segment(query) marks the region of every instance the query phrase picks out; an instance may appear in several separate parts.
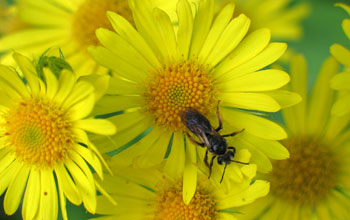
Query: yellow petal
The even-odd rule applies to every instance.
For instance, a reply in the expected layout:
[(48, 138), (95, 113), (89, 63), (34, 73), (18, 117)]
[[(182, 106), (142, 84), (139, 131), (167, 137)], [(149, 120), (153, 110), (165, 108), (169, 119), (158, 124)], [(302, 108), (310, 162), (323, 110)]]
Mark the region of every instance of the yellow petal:
[(220, 87), (220, 91), (229, 92), (243, 91), (248, 92), (261, 91), (265, 91), (277, 89), (283, 86), (289, 82), (290, 78), (288, 74), (283, 71), (279, 70), (270, 69), (268, 70), (264, 70), (243, 75), (243, 76), (227, 81), (227, 80), (222, 81), (218, 83), (219, 87)]
[(248, 61), (259, 54), (267, 46), (269, 42), (271, 37), (271, 33), (269, 29), (258, 29), (247, 36), (228, 57), (221, 62), (217, 67), (215, 73), (215, 77), (219, 78), (222, 75), (244, 63)]
[(71, 92), (75, 84), (75, 78), (74, 74), (70, 71), (66, 70), (62, 70), (62, 71), (60, 74), (58, 85), (58, 90), (53, 100), (58, 103), (62, 103), (67, 97)]
[(32, 169), (31, 169), (25, 194), (23, 201), (22, 215), (24, 219), (33, 219), (36, 215), (39, 208), (39, 204), (41, 193), (40, 189), (41, 189), (40, 175), (39, 171), (34, 168)]
[(15, 88), (15, 89), (22, 97), (27, 98), (30, 96), (28, 90), (21, 79), (20, 78), (17, 74), (17, 73), (12, 70), (11, 68), (1, 65), (0, 66), (0, 80), (1, 78), (3, 79), (10, 85)]
[(336, 101), (333, 106), (332, 109), (331, 113), (338, 116), (343, 116), (349, 113), (350, 113), (350, 93), (346, 94), (345, 94)]
[(0, 173), (0, 180), (1, 178), (0, 185), (0, 194), (1, 196), (11, 182), (14, 177), (15, 179), (15, 177), (19, 171), (19, 169), (21, 166), (21, 164), (19, 162), (15, 161), (13, 161), (5, 170)]
[(107, 16), (116, 32), (127, 41), (136, 48), (138, 49), (138, 52), (142, 54), (144, 58), (146, 58), (153, 66), (154, 67), (160, 66), (160, 64), (157, 58), (149, 46), (145, 41), (144, 39), (127, 20), (123, 17), (113, 12), (107, 12)]
[(46, 96), (50, 99), (51, 99), (56, 95), (58, 88), (58, 81), (56, 77), (51, 71), (50, 69), (46, 68), (44, 68), (43, 71), (45, 77), (46, 87)]
[(204, 43), (206, 39), (210, 29), (214, 15), (214, 5), (215, 7), (214, 1), (208, 0), (199, 1), (198, 10), (194, 20), (193, 30), (191, 44), (190, 53), (188, 54), (199, 54), (200, 50)]
[(350, 19), (344, 19), (342, 23), (342, 26), (345, 33), (348, 39), (350, 40)]
[(87, 97), (88, 96), (92, 93), (94, 92), (94, 87), (89, 83), (82, 81), (78, 81), (73, 88), (71, 92), (67, 97), (63, 103), (61, 107), (65, 109), (68, 108)]
[(333, 95), (334, 91), (329, 87), (329, 82), (332, 77), (338, 72), (339, 65), (334, 58), (330, 57), (323, 64), (316, 82), (313, 88), (311, 95), (307, 118), (306, 119), (306, 124), (309, 132), (316, 134), (320, 134), (326, 124), (330, 110), (332, 106), (333, 99)]
[(111, 69), (118, 75), (129, 80), (136, 82), (141, 82), (145, 78), (146, 72), (143, 71), (131, 65), (130, 61), (126, 61), (121, 58), (122, 57), (117, 56), (109, 50), (103, 47), (97, 46), (98, 47), (92, 46), (88, 48), (88, 51), (91, 56), (96, 62), (105, 67)]
[(142, 101), (141, 103), (142, 98), (139, 96), (133, 96), (113, 95), (107, 95), (103, 97), (96, 104), (94, 109), (92, 113), (92, 115), (104, 115), (106, 114), (118, 112), (132, 108), (139, 107), (142, 105)]
[(43, 170), (40, 172), (41, 176), (41, 187), (40, 194), (41, 192), (40, 205), (40, 209), (42, 214), (42, 218), (45, 219), (57, 219), (58, 213), (58, 200), (56, 186), (54, 177), (52, 171), (48, 169), (49, 170)]
[(19, 168), (19, 172), (16, 174), (12, 174), (15, 175), (15, 176), (10, 183), (5, 196), (4, 201), (4, 208), (5, 212), (7, 215), (11, 215), (15, 213), (21, 201), (25, 187), (27, 183), (27, 179), (29, 174), (29, 169), (22, 163), (21, 167)]
[(110, 79), (110, 83), (108, 89), (106, 93), (108, 94), (117, 95), (117, 94), (122, 95), (136, 95), (141, 93), (140, 89), (136, 83), (129, 81), (128, 81), (117, 76), (115, 76)]
[(188, 57), (192, 35), (193, 25), (193, 17), (191, 9), (191, 7), (188, 1), (184, 0), (179, 0), (177, 6), (177, 11), (179, 22), (179, 28), (177, 34), (177, 42), (179, 49), (180, 54), (184, 55), (184, 58), (187, 59)]
[(259, 93), (223, 93), (219, 95), (219, 100), (221, 100), (223, 104), (223, 105), (230, 106), (243, 109), (256, 110), (270, 112), (276, 112), (280, 110), (280, 106), (279, 105), (274, 99), (267, 95)]
[(92, 93), (82, 100), (78, 102), (72, 106), (67, 110), (67, 112), (71, 121), (75, 121), (86, 117), (90, 114), (93, 109), (95, 102), (95, 94)]
[(222, 33), (225, 29), (228, 24), (231, 20), (233, 15), (234, 9), (234, 5), (232, 4), (228, 4), (220, 12), (217, 16), (214, 22), (202, 47), (200, 51), (199, 57), (201, 62), (204, 62), (210, 54)]
[(81, 157), (85, 159), (85, 161), (89, 163), (89, 164), (95, 171), (102, 180), (103, 178), (103, 174), (102, 167), (101, 163), (99, 159), (92, 151), (87, 148), (80, 145), (81, 144), (76, 144), (74, 147), (74, 149)]
[(59, 183), (58, 186), (59, 194), (60, 204), (62, 219), (64, 220), (68, 220), (66, 205), (66, 199), (64, 195), (63, 190), (60, 185)]
[(197, 168), (195, 165), (197, 161), (196, 160), (196, 146), (194, 145), (189, 141), (187, 141), (186, 144), (186, 150), (185, 155), (186, 153), (186, 159), (185, 166), (183, 174), (183, 200), (185, 204), (189, 204), (193, 197), (196, 191), (197, 181)]
[(302, 99), (300, 95), (296, 93), (284, 90), (274, 90), (276, 91), (265, 92), (263, 93), (271, 97), (278, 102), (278, 104), (282, 107), (280, 108), (285, 108), (296, 105), (302, 101)]
[[(146, 71), (152, 68), (151, 64), (131, 45), (125, 40), (114, 32), (111, 31), (106, 29), (101, 28), (96, 30), (96, 35), (104, 47), (106, 48), (115, 54), (119, 59), (123, 59), (123, 60), (141, 71)], [(145, 75), (140, 75), (140, 77), (144, 77), (140, 80), (144, 80)]]
[(180, 176), (183, 172), (185, 165), (185, 150), (183, 134), (178, 132), (174, 132), (173, 140), (170, 153), (167, 159), (165, 164), (164, 169), (170, 176), (176, 178), (174, 177)]
[(350, 6), (344, 3), (337, 3), (334, 5), (342, 8), (350, 15)]
[(34, 94), (38, 94), (40, 90), (39, 81), (36, 71), (31, 61), (27, 58), (22, 55), (15, 53), (14, 52), (13, 57), (19, 66), (22, 71), (22, 72), (30, 87), (32, 93)]
[(155, 141), (155, 142), (151, 144), (147, 151), (145, 153), (135, 160), (135, 166), (138, 167), (145, 168), (154, 166), (160, 164), (164, 159), (168, 148), (171, 135), (171, 133), (167, 132), (164, 133), (163, 131), (156, 129), (158, 128), (153, 128), (159, 131), (155, 131), (158, 133), (158, 137)]
[(103, 119), (83, 119), (85, 120), (80, 120), (75, 123), (75, 126), (84, 130), (94, 133), (104, 135), (112, 135), (116, 133), (116, 126), (107, 120)]
[(336, 59), (339, 62), (347, 67), (350, 67), (350, 51), (341, 45), (339, 44), (333, 44), (330, 48), (330, 52)]
[(90, 74), (92, 75), (82, 76), (78, 79), (89, 83), (94, 86), (95, 90), (95, 99), (96, 101), (100, 99), (106, 92), (109, 86), (110, 76), (108, 75), (104, 75)]
[(256, 200), (256, 199), (261, 197), (266, 196), (269, 191), (270, 185), (268, 182), (260, 180), (256, 180), (246, 191), (241, 192), (241, 193), (230, 196), (218, 202), (218, 207), (219, 205), (220, 209), (224, 209), (241, 206), (251, 203)]
[(231, 125), (238, 130), (243, 128), (246, 130), (243, 132), (247, 132), (258, 137), (271, 140), (279, 140), (283, 139), (287, 137), (287, 135), (283, 128), (277, 124), (264, 118), (259, 117), (251, 114), (239, 111), (222, 108), (221, 111), (223, 115), (223, 120), (228, 122)]
[(217, 41), (217, 42), (214, 47), (209, 54), (206, 60), (207, 64), (208, 62), (211, 67), (217, 66), (216, 65), (220, 62), (239, 44), (246, 34), (249, 28), (250, 24), (250, 20), (243, 14), (242, 14), (232, 20), (227, 26)]
[(350, 90), (350, 73), (346, 72), (341, 72), (343, 73), (337, 74), (331, 79), (330, 84), (331, 88), (338, 90)]
[(67, 197), (70, 202), (77, 206), (81, 204), (82, 200), (78, 191), (75, 184), (71, 178), (68, 172), (64, 166), (63, 164), (58, 164), (56, 168), (55, 169), (55, 173), (56, 175), (59, 188), (62, 190), (65, 196), (66, 197)]

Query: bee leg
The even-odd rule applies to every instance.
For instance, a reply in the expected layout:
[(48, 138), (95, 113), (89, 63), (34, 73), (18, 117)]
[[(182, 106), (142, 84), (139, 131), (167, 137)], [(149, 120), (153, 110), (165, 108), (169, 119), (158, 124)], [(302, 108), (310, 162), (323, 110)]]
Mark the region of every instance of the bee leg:
[(242, 129), (241, 131), (234, 132), (230, 134), (222, 135), (222, 137), (232, 137), (244, 131), (246, 129)]
[(212, 170), (213, 163), (215, 158), (216, 158), (216, 155), (212, 157), (209, 168), (209, 173), (208, 180), (210, 178)]
[(190, 136), (186, 131), (187, 136), (191, 142), (202, 147), (205, 147), (205, 144), (203, 143), (201, 143), (197, 141), (194, 139), (192, 138), (194, 137)]
[(222, 129), (222, 119), (219, 112), (219, 105), (220, 101), (219, 100), (217, 106), (217, 110), (216, 114), (219, 125), (219, 126), (214, 130), (218, 132), (219, 131)]
[(208, 157), (208, 149), (207, 149), (205, 154), (204, 161), (205, 165), (209, 168)]

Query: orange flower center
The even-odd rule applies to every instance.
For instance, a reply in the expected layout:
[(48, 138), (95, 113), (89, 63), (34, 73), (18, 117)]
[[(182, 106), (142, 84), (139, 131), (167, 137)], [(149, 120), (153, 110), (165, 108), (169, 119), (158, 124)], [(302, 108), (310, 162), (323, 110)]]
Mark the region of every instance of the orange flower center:
[(181, 121), (180, 112), (184, 110), (188, 107), (193, 107), (203, 114), (207, 116), (211, 113), (217, 102), (215, 96), (216, 92), (211, 79), (209, 70), (205, 67), (189, 61), (182, 61), (178, 62), (170, 63), (152, 72), (147, 82), (147, 87), (144, 95), (146, 102), (146, 110), (154, 116), (155, 122), (158, 126), (164, 126), (173, 130), (180, 130), (184, 128), (184, 126)]
[(161, 191), (157, 192), (156, 208), (153, 220), (214, 220), (216, 215), (216, 204), (215, 200), (210, 193), (205, 190), (199, 185), (195, 194), (189, 205), (187, 205), (183, 202), (182, 191), (182, 182), (178, 181), (178, 182), (170, 187)]
[(115, 12), (119, 14), (128, 20), (133, 23), (132, 13), (128, 5), (128, 0), (98, 0), (100, 1), (92, 0), (85, 0), (76, 12), (73, 18), (73, 24), (72, 28), (73, 34), (79, 44), (85, 49), (91, 45), (99, 45), (99, 41), (95, 34), (95, 30), (99, 28), (105, 28), (111, 30), (113, 29), (111, 24), (107, 18), (106, 12), (111, 11)]
[(292, 202), (314, 204), (318, 201), (326, 196), (333, 187), (335, 187), (337, 174), (337, 165), (335, 156), (332, 153), (325, 145), (305, 136), (300, 138), (290, 138), (285, 141), (285, 145), (290, 152), (290, 158), (282, 161), (275, 161), (273, 165), (273, 170), (271, 176), (271, 192), (280, 198), (283, 198)]
[(63, 110), (56, 105), (42, 99), (30, 99), (32, 100), (20, 102), (17, 106), (10, 109), (5, 116), (6, 137), (9, 142), (9, 146), (12, 146), (18, 160), (21, 160), (31, 165), (42, 166), (51, 166), (58, 162), (63, 160), (66, 156), (68, 151), (74, 143), (72, 134), (71, 123), (66, 117)]

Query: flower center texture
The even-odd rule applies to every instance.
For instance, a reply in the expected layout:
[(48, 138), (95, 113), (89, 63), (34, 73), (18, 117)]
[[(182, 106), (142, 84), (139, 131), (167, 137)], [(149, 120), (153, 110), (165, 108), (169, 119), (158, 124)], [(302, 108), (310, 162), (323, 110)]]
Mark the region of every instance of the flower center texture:
[(17, 159), (21, 160), (31, 165), (35, 165), (39, 167), (46, 166), (51, 166), (64, 159), (67, 153), (74, 143), (72, 132), (72, 124), (66, 117), (63, 110), (56, 105), (42, 99), (32, 99), (30, 100), (21, 102), (9, 110), (5, 116), (6, 124), (6, 135), (10, 145), (13, 149), (16, 155)]
[(85, 0), (76, 12), (73, 18), (73, 25), (72, 27), (73, 35), (81, 46), (86, 49), (89, 45), (98, 45), (100, 44), (95, 34), (95, 30), (99, 28), (105, 28), (111, 30), (113, 29), (107, 17), (106, 12), (111, 11), (115, 12), (126, 18), (129, 22), (133, 23), (132, 13), (128, 5), (128, 0)]
[(196, 192), (191, 202), (187, 205), (183, 202), (182, 191), (182, 183), (180, 181), (168, 188), (157, 192), (157, 198), (156, 202), (155, 217), (151, 220), (214, 220), (216, 213), (216, 203), (214, 199), (203, 187), (198, 187)]
[(273, 165), (273, 170), (271, 176), (271, 192), (280, 198), (283, 198), (289, 201), (297, 203), (315, 204), (327, 195), (330, 190), (335, 186), (337, 174), (337, 162), (336, 158), (329, 149), (324, 144), (307, 137), (300, 137), (298, 138), (289, 138), (284, 142), (291, 155), (289, 159), (281, 161), (275, 161)]
[(173, 130), (180, 130), (185, 128), (181, 121), (180, 112), (184, 110), (188, 107), (192, 107), (196, 109), (204, 115), (208, 117), (217, 103), (216, 96), (216, 91), (213, 85), (208, 68), (202, 65), (199, 65), (190, 61), (181, 61), (177, 62), (169, 63), (151, 73), (147, 81), (147, 87), (144, 95), (146, 102), (146, 110), (154, 116), (155, 122), (158, 126), (164, 126)]

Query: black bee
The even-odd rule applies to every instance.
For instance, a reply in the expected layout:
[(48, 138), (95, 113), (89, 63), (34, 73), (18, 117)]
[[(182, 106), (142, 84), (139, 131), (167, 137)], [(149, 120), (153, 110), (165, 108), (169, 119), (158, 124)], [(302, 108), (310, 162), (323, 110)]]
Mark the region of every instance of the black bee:
[[(222, 182), (225, 172), (227, 165), (233, 162), (248, 165), (249, 163), (242, 162), (233, 160), (236, 151), (234, 147), (228, 147), (225, 137), (232, 137), (244, 131), (244, 128), (240, 131), (234, 132), (230, 134), (224, 135), (219, 134), (219, 132), (222, 128), (222, 121), (219, 112), (219, 101), (217, 107), (217, 113), (216, 113), (219, 124), (219, 126), (215, 129), (212, 127), (208, 119), (195, 109), (190, 107), (180, 113), (182, 121), (185, 125), (201, 142), (196, 141), (191, 135), (186, 132), (187, 136), (193, 143), (198, 145), (202, 147), (207, 147), (206, 154), (205, 152), (204, 162), (209, 169), (209, 177), (210, 179), (214, 159), (217, 157), (217, 162), (221, 165), (225, 164), (224, 170), (221, 179), (220, 183)], [(210, 165), (208, 162), (208, 152), (214, 155), (211, 160)]]

